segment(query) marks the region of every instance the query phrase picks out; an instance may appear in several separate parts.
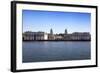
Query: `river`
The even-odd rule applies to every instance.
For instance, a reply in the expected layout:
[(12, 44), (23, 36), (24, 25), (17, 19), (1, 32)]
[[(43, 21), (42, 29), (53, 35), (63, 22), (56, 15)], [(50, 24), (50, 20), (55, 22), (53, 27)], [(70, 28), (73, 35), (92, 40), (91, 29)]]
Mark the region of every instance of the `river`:
[(91, 57), (91, 46), (90, 41), (34, 41), (36, 42), (32, 41), (26, 41), (28, 42), (23, 41), (22, 48), (23, 46), (22, 50), (22, 54), (23, 58), (22, 56), (23, 59), (22, 59), (24, 63), (33, 62), (40, 62), (55, 61), (63, 61), (67, 60), (65, 61), (70, 60), (83, 60), (90, 59)]

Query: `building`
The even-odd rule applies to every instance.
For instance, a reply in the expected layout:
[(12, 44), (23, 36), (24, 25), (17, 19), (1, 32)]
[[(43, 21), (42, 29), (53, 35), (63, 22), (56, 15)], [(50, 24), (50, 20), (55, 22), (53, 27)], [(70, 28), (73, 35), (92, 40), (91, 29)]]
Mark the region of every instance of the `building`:
[(50, 34), (53, 35), (53, 31), (51, 27), (50, 32)]
[(42, 31), (37, 32), (33, 32), (29, 31), (23, 33), (23, 40), (63, 40), (70, 41), (68, 40), (73, 41), (78, 41), (91, 40), (91, 36), (89, 32), (78, 32), (70, 33), (70, 35), (67, 31), (67, 30), (66, 28), (64, 33), (57, 34), (53, 34), (53, 30), (51, 29), (50, 28), (50, 33), (40, 32)]
[(56, 34), (55, 36), (55, 40), (63, 40), (63, 35), (60, 34)]
[(33, 32), (27, 31), (29, 32), (24, 32), (23, 35), (23, 40), (48, 40), (48, 34), (43, 32)]
[(64, 40), (91, 40), (91, 36), (90, 33), (86, 32), (75, 32), (71, 34), (64, 35)]
[(50, 34), (48, 34), (48, 40), (55, 40), (55, 34), (54, 36), (53, 31), (54, 30), (50, 29)]
[(69, 34), (67, 32), (67, 29), (65, 29), (65, 34)]

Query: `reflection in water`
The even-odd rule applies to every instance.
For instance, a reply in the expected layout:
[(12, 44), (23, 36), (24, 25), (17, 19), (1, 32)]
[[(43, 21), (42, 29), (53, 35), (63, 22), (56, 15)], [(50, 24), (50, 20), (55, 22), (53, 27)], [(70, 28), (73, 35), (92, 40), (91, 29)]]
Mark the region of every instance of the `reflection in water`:
[(65, 42), (67, 41), (55, 42), (54, 41), (50, 42), (47, 41), (43, 42), (44, 41), (38, 42), (38, 41), (36, 42), (23, 42), (23, 62), (37, 62), (50, 61), (54, 61), (69, 60), (81, 60), (90, 59), (91, 56), (90, 55), (91, 51), (90, 53), (91, 50), (90, 49), (91, 44), (90, 46), (90, 42), (67, 42), (69, 41)]

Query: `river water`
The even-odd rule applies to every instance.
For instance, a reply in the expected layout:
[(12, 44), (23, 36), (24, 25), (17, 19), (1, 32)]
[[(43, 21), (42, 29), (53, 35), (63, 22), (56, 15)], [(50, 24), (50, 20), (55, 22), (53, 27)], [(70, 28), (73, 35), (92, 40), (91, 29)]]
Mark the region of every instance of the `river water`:
[(90, 59), (91, 57), (91, 46), (90, 41), (75, 41), (77, 42), (73, 41), (34, 41), (36, 42), (31, 41), (27, 42), (23, 41), (22, 48), (23, 46), (22, 53), (23, 59), (22, 59), (24, 63), (31, 62), (40, 62), (55, 61), (63, 61), (67, 60), (65, 61), (70, 60), (83, 60)]

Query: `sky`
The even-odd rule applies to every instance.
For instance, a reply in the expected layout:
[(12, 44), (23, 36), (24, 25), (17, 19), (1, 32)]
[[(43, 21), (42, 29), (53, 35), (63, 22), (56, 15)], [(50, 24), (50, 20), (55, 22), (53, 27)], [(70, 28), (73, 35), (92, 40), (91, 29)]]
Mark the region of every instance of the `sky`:
[(22, 12), (23, 32), (30, 31), (36, 32), (41, 31), (48, 33), (50, 33), (50, 29), (52, 28), (53, 29), (53, 33), (64, 33), (65, 29), (67, 29), (68, 33), (79, 32), (90, 32), (91, 28), (91, 14), (89, 13), (72, 12), (68, 12), (52, 11), (48, 11), (32, 10), (23, 10)]

